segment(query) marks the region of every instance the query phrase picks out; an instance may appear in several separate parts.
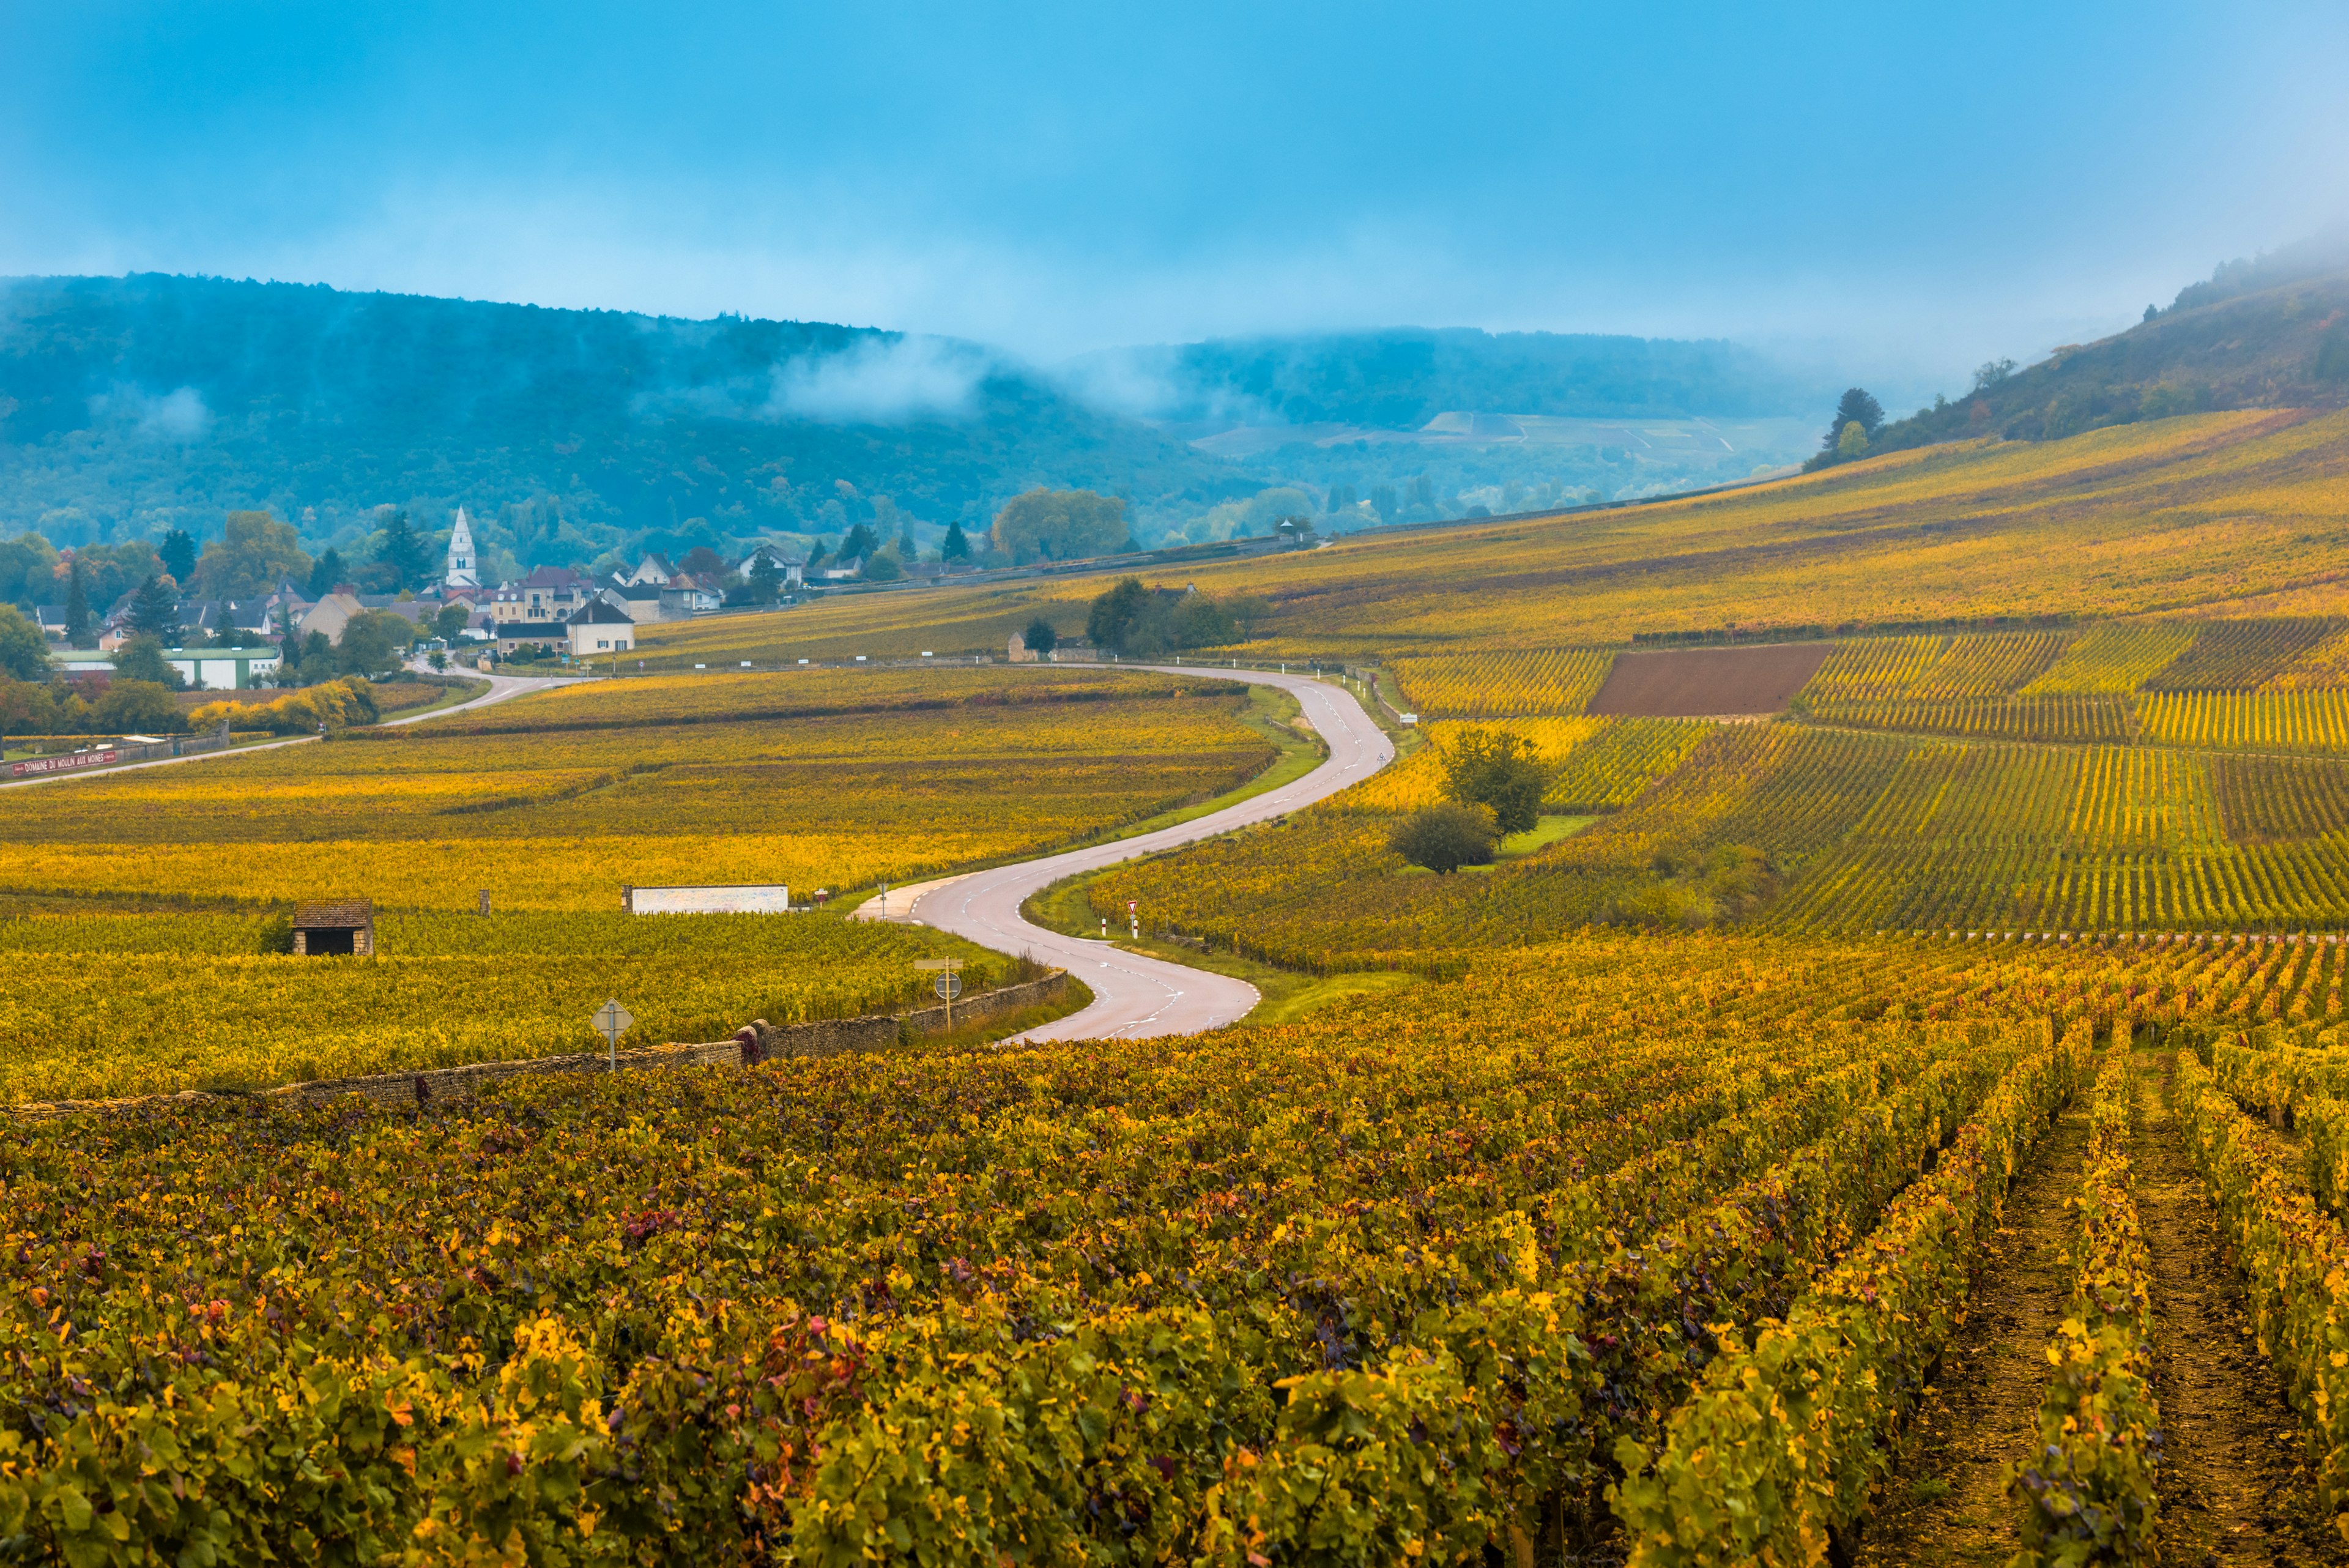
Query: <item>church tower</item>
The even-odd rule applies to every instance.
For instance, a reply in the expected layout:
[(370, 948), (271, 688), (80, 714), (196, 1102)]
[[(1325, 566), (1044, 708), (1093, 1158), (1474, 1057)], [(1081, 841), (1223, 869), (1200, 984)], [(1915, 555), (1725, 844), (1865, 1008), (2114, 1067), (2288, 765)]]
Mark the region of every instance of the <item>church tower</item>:
[(444, 583), (449, 587), (478, 587), (480, 584), (477, 570), (474, 545), (466, 512), (460, 504), (456, 514), (448, 550)]

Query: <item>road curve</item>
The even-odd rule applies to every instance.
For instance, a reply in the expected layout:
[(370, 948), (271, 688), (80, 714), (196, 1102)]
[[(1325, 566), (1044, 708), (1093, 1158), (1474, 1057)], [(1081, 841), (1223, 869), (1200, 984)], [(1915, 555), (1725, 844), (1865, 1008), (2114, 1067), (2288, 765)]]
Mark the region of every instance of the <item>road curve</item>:
[(1167, 671), (1281, 687), (1299, 700), (1305, 718), (1327, 742), (1330, 754), (1315, 771), (1283, 786), (1176, 826), (956, 878), (916, 896), (905, 916), (999, 951), (1031, 954), (1071, 971), (1093, 991), (1093, 1002), (1080, 1012), (1015, 1038), (1027, 1041), (1145, 1037), (1195, 1033), (1234, 1022), (1255, 1006), (1259, 993), (1244, 981), (1114, 948), (1098, 940), (1073, 938), (1033, 925), (1019, 914), (1029, 896), (1061, 879), (1285, 815), (1361, 781), (1393, 759), (1393, 745), (1345, 689), (1307, 676), (1187, 668)]

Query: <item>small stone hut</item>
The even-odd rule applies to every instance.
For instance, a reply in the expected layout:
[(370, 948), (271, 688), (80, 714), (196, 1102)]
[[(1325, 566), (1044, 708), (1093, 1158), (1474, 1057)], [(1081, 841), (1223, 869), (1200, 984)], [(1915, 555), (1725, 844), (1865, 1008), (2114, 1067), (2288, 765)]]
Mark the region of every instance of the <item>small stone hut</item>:
[(293, 920), (293, 951), (298, 955), (350, 955), (365, 957), (373, 955), (375, 931), (371, 899), (347, 899), (298, 902)]

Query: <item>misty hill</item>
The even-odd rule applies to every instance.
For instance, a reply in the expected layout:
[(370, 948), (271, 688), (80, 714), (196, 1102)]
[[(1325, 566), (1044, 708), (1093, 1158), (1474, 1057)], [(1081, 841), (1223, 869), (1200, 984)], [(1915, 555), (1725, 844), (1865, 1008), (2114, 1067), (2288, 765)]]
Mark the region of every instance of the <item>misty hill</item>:
[(1835, 392), (1736, 343), (1534, 332), (1493, 334), (1472, 328), (1393, 328), (1371, 331), (1217, 340), (1103, 351), (1072, 362), (1068, 371), (1080, 383), (1146, 416), (1176, 423), (1337, 424), (1413, 431), (1441, 412), (1462, 411), (1593, 418), (1807, 414), (1832, 406)]
[(2333, 408), (2349, 405), (2349, 275), (2337, 248), (2306, 248), (2220, 266), (2209, 281), (2189, 285), (2167, 309), (2151, 310), (2140, 325), (2093, 343), (2057, 349), (2047, 361), (2022, 369), (1985, 366), (1971, 393), (1886, 427), (1869, 446), (1878, 452), (1994, 433), (2012, 439), (2054, 439), (2094, 428), (2197, 410), (2271, 407)]
[(486, 550), (510, 545), (522, 562), (582, 559), (643, 534), (740, 536), (771, 530), (839, 534), (885, 498), (931, 528), (983, 523), (1004, 499), (1039, 483), (1125, 493), (1140, 516), (1195, 509), (1255, 489), (1232, 469), (1127, 418), (1092, 410), (1053, 385), (974, 345), (836, 326), (732, 317), (698, 321), (145, 274), (124, 278), (36, 278), (0, 282), (0, 533), (36, 527), (59, 545), (150, 535), (171, 526), (217, 535), (225, 510), (267, 504), (316, 542), (349, 535), (378, 504), (409, 505), (423, 527), (438, 527), (460, 502), (491, 521)]

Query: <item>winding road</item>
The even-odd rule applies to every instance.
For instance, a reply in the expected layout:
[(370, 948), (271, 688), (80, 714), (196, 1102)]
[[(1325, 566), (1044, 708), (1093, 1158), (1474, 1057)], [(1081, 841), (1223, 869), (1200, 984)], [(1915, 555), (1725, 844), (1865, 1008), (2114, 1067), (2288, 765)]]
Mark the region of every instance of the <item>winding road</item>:
[(1173, 827), (899, 891), (900, 903), (880, 918), (918, 921), (1006, 953), (1027, 952), (1069, 971), (1092, 990), (1094, 1001), (1081, 1011), (1014, 1038), (1023, 1041), (1143, 1037), (1196, 1033), (1234, 1022), (1256, 1006), (1259, 992), (1245, 981), (1115, 948), (1101, 940), (1071, 937), (1034, 925), (1022, 917), (1019, 907), (1030, 895), (1060, 880), (1286, 815), (1360, 782), (1393, 759), (1394, 747), (1347, 690), (1304, 675), (1169, 668), (1166, 673), (1197, 673), (1285, 689), (1299, 701), (1305, 720), (1326, 740), (1330, 754), (1318, 768), (1290, 784)]

